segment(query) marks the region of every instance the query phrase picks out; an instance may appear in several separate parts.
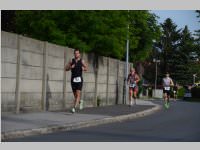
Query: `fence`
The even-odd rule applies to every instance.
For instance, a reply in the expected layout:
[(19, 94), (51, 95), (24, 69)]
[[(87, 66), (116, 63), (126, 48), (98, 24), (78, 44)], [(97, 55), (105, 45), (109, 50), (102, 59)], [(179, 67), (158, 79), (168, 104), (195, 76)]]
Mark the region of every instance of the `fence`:
[[(70, 82), (71, 72), (66, 72), (64, 69), (65, 64), (73, 57), (73, 49), (71, 48), (60, 46), (46, 42), (41, 41), (15, 34), (2, 31), (1, 34), (1, 68), (2, 66), (1, 75), (1, 104), (2, 112), (8, 112), (33, 111), (42, 111), (51, 110), (49, 111), (63, 110), (71, 107), (73, 103), (73, 95)], [(83, 53), (82, 56), (84, 60), (88, 63), (89, 69), (83, 75), (84, 82), (82, 92), (82, 97), (85, 107), (92, 107), (97, 106), (97, 100), (99, 100), (101, 105), (123, 104), (123, 89), (124, 81), (125, 63), (116, 59), (100, 56), (96, 56), (93, 54), (87, 54)]]

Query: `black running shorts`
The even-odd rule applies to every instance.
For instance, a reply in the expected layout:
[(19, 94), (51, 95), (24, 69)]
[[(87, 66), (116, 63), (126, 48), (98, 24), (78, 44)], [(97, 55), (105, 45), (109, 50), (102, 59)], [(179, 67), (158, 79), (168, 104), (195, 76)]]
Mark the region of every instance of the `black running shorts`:
[(166, 93), (168, 95), (170, 95), (170, 90), (167, 90), (163, 89), (163, 93), (165, 94)]
[(81, 92), (82, 88), (83, 82), (77, 82), (79, 83), (71, 82), (72, 91), (75, 92), (76, 90), (80, 90)]

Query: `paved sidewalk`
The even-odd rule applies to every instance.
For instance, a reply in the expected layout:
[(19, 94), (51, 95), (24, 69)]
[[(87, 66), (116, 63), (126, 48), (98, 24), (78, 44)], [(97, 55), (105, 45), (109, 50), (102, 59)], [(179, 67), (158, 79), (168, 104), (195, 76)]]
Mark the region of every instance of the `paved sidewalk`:
[(146, 100), (138, 100), (136, 105), (130, 107), (127, 105), (117, 105), (98, 107), (86, 108), (73, 114), (69, 111), (70, 112), (40, 112), (34, 113), (12, 114), (2, 114), (1, 119), (1, 134), (2, 142), (13, 138), (18, 138), (33, 135), (51, 133), (59, 131), (66, 131), (80, 128), (115, 122), (142, 117), (153, 113), (162, 107), (158, 105)]

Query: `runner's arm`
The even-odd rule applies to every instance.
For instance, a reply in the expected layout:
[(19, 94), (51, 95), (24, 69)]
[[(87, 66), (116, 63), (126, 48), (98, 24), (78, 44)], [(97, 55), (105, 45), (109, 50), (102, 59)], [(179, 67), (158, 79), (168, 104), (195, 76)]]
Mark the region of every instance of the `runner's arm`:
[(70, 61), (65, 67), (66, 72), (67, 71), (71, 70), (71, 66), (72, 62)]
[(170, 83), (171, 84), (169, 85), (174, 86), (173, 80), (171, 78)]
[(86, 61), (82, 60), (82, 66), (83, 64), (82, 69), (83, 71), (87, 71), (88, 69), (88, 65), (84, 62)]
[(138, 83), (140, 80), (139, 74), (138, 76), (136, 73), (136, 81), (134, 82)]

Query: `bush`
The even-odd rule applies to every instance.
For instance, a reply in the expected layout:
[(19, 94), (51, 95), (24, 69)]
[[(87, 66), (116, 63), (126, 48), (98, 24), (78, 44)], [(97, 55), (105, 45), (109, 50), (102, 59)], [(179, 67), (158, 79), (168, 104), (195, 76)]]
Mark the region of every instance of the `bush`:
[(139, 98), (141, 97), (139, 97), (143, 90), (142, 84), (143, 82), (141, 79), (138, 83), (138, 90), (137, 97)]
[(195, 87), (191, 89), (192, 97), (193, 98), (200, 98), (200, 86), (196, 87)]
[(183, 88), (178, 89), (177, 97), (179, 98), (183, 98), (185, 93), (185, 88), (181, 87)]

